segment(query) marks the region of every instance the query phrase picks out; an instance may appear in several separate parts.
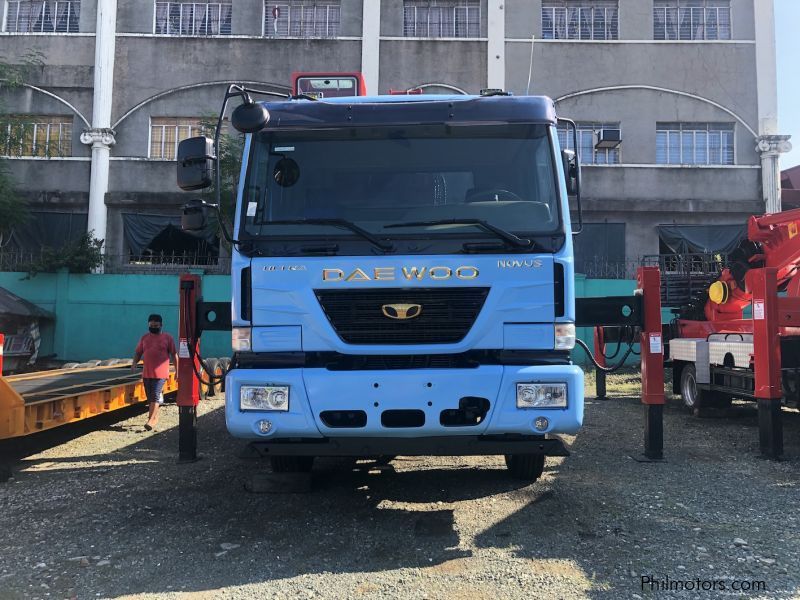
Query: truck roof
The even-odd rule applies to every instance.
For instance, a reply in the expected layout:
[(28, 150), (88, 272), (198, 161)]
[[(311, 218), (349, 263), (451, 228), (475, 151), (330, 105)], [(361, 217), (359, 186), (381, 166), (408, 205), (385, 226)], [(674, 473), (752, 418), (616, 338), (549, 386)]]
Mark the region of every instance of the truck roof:
[(555, 125), (557, 117), (553, 100), (545, 96), (515, 96), (427, 95), (388, 95), (380, 96), (341, 97), (314, 101), (305, 99), (263, 103), (271, 115), (266, 129), (291, 128), (335, 128), (353, 126), (363, 126), (462, 123), (529, 123)]

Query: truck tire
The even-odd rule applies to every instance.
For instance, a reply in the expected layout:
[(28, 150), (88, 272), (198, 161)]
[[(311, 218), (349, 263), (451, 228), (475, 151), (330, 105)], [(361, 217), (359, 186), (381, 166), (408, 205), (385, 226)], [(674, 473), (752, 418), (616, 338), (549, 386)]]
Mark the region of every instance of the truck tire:
[(205, 388), (205, 397), (207, 398), (216, 396), (217, 385), (209, 374), (215, 375), (218, 367), (218, 359), (214, 358), (208, 358), (204, 360), (205, 368), (201, 370), (201, 375), (203, 376), (203, 380), (209, 382), (200, 387)]
[[(231, 362), (229, 357), (222, 357), (218, 360), (220, 365), (225, 376), (230, 369)], [(220, 383), (220, 392), (225, 394), (226, 388), (225, 390), (226, 382), (224, 378)]]
[(314, 460), (314, 456), (271, 456), (271, 463), (272, 471), (276, 473), (306, 473), (312, 470)]
[(519, 454), (517, 455), (505, 455), (505, 460), (507, 468), (513, 478), (527, 481), (534, 482), (542, 475), (545, 462), (545, 456), (541, 454)]
[(680, 394), (683, 400), (684, 406), (691, 412), (696, 415), (704, 409), (711, 408), (726, 408), (730, 406), (732, 398), (728, 395), (707, 390), (698, 389), (696, 378), (696, 369), (695, 365), (690, 363), (685, 365), (681, 370), (680, 379)]

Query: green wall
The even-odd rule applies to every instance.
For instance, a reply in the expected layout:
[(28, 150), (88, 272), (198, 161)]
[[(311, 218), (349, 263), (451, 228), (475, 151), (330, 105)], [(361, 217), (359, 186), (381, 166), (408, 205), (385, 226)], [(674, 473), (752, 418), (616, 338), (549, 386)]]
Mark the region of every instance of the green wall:
[[(178, 275), (77, 275), (64, 272), (56, 274), (40, 274), (26, 281), (24, 273), (0, 272), (0, 286), (54, 313), (57, 321), (42, 326), (42, 356), (55, 354), (59, 359), (73, 361), (110, 358), (125, 358), (131, 356), (139, 337), (147, 331), (147, 315), (156, 311), (164, 316), (164, 329), (178, 339)], [(636, 281), (590, 279), (578, 274), (576, 281), (576, 297), (620, 296), (633, 294)], [(201, 275), (204, 300), (212, 301), (228, 301), (230, 297), (230, 276)], [(230, 332), (207, 332), (202, 335), (201, 353), (208, 357), (230, 356)], [(592, 328), (579, 328), (578, 335), (592, 348)], [(576, 362), (588, 364), (583, 350), (575, 349)], [(637, 357), (633, 356), (628, 361), (634, 363)]]
[[(61, 360), (76, 361), (110, 358), (124, 358), (132, 356), (138, 339), (147, 331), (147, 316), (152, 313), (161, 313), (164, 319), (164, 330), (178, 339), (178, 301), (179, 277), (175, 275), (77, 275), (64, 272), (56, 274), (40, 274), (26, 281), (24, 272), (1, 272), (0, 286), (56, 314), (55, 323), (42, 326), (42, 344), (39, 354), (43, 356), (54, 354)], [(209, 301), (228, 301), (230, 297), (230, 276), (204, 275), (202, 279), (203, 298)], [(203, 335), (201, 351), (204, 356), (230, 356), (230, 332), (208, 332)]]

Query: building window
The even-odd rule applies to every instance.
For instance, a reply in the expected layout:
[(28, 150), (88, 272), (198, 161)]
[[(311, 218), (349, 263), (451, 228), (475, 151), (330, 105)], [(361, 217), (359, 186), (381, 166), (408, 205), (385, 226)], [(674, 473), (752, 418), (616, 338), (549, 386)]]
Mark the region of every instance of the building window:
[(729, 0), (655, 0), (654, 7), (654, 39), (659, 40), (731, 40), (731, 12)]
[(657, 123), (657, 135), (656, 160), (657, 164), (710, 165), (734, 165), (734, 125), (726, 123)]
[(618, 0), (544, 0), (542, 7), (542, 38), (547, 39), (596, 40), (618, 40)]
[(72, 155), (72, 129), (73, 121), (72, 117), (61, 116), (17, 115), (5, 118), (0, 130), (4, 132), (5, 140), (3, 147), (3, 155), (19, 157), (67, 157)]
[[(621, 150), (619, 146), (613, 148), (595, 149), (596, 139), (602, 129), (620, 129), (619, 123), (578, 123), (578, 156), (581, 164), (621, 164)], [(571, 129), (564, 127), (559, 127), (558, 132), (559, 142), (562, 149), (574, 150)]]
[(409, 37), (436, 38), (478, 38), (481, 34), (481, 9), (479, 0), (404, 0), (403, 8), (404, 12), (404, 36)]
[(263, 33), (265, 37), (282, 38), (290, 37), (305, 38), (334, 38), (339, 35), (340, 25), (340, 2), (333, 0), (321, 1), (299, 0), (292, 0), (281, 2), (265, 0), (264, 5), (264, 28)]
[(177, 153), (177, 147), (179, 143), (187, 138), (209, 134), (209, 128), (205, 122), (199, 118), (152, 117), (151, 122), (149, 159), (175, 160)]
[(187, 36), (231, 35), (232, 6), (231, 2), (197, 2), (157, 1), (155, 7), (155, 16), (154, 33), (162, 35)]
[(21, 33), (36, 32), (52, 33), (57, 32), (74, 33), (79, 31), (79, 20), (81, 4), (80, 0), (65, 0), (53, 1), (31, 0), (9, 0), (7, 4), (5, 31)]

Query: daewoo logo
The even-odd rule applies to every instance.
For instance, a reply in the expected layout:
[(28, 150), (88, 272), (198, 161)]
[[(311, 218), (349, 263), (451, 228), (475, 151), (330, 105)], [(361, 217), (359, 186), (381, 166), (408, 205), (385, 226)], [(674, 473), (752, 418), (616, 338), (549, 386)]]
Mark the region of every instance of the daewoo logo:
[(418, 317), (422, 311), (422, 306), (418, 304), (388, 304), (382, 306), (382, 311), (385, 316), (391, 319), (400, 320), (408, 320)]
[(473, 266), (461, 266), (454, 269), (444, 266), (428, 267), (403, 267), (399, 269), (392, 267), (380, 267), (372, 269), (365, 269), (357, 268), (351, 272), (336, 268), (324, 268), (322, 276), (324, 282), (341, 282), (394, 281), (399, 279), (403, 280), (447, 280), (453, 278), (464, 280), (471, 280), (477, 278), (479, 274), (478, 268)]

